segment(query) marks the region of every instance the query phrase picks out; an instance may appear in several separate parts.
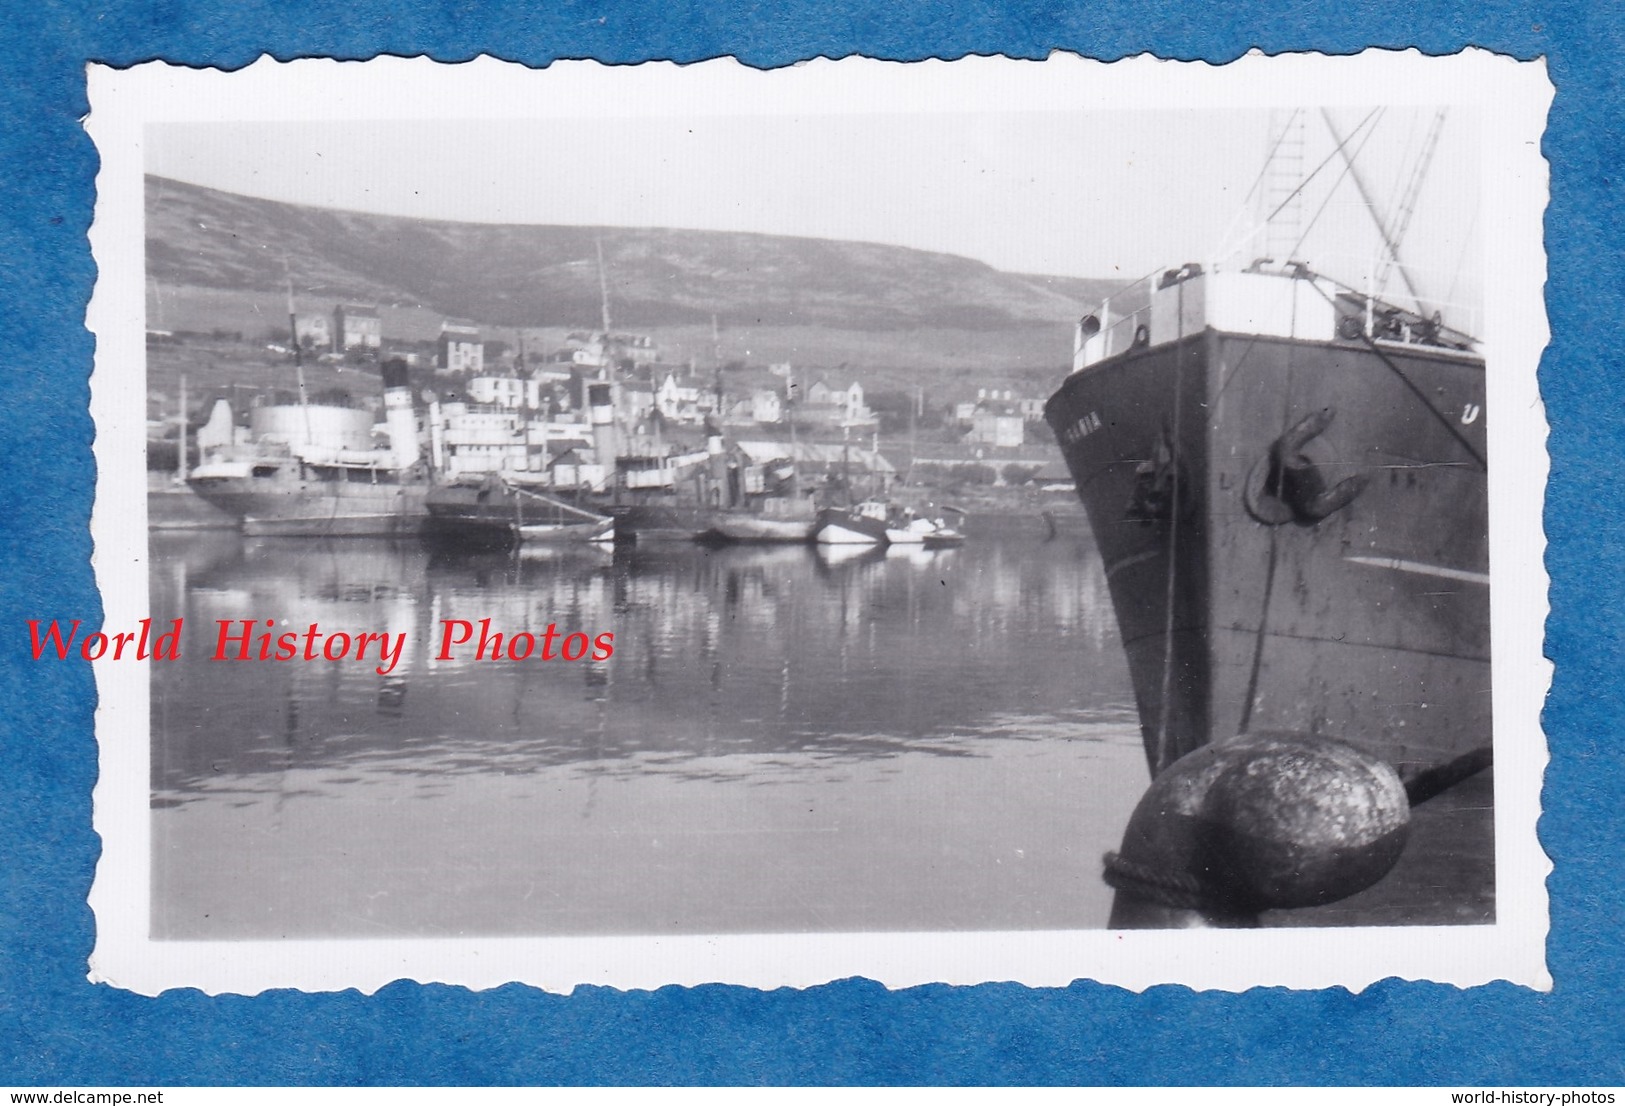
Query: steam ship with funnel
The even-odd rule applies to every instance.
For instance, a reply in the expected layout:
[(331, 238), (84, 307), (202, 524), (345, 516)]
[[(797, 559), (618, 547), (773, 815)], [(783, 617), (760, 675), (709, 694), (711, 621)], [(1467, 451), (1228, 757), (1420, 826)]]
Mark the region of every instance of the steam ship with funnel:
[(203, 459), (186, 482), (204, 500), (240, 521), (245, 534), (272, 536), (409, 536), (420, 532), (427, 516), (425, 500), (430, 484), (421, 454), (407, 366), (397, 359), (381, 365), (389, 448), (372, 447), (373, 415), (364, 409), (304, 402), (256, 407), (250, 413), (250, 440), (243, 446), (231, 446)]

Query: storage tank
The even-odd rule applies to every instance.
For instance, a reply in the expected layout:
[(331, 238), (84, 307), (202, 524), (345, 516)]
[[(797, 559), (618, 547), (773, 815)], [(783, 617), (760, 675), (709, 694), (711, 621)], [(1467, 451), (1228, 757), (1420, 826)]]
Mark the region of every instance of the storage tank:
[(367, 450), (372, 448), (372, 414), (363, 409), (317, 404), (261, 405), (250, 410), (250, 428), (253, 440), (284, 443), (295, 448), (306, 445), (335, 450)]

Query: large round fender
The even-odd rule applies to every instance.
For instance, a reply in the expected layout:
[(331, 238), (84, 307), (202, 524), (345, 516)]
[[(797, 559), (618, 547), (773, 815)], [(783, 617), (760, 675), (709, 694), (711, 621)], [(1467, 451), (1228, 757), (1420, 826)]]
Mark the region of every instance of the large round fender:
[(1120, 851), (1106, 855), (1106, 879), (1121, 893), (1113, 924), (1201, 924), (1166, 912), (1195, 912), (1209, 922), (1245, 924), (1263, 910), (1321, 905), (1355, 894), (1380, 880), (1400, 857), (1408, 831), (1410, 808), (1404, 784), (1391, 766), (1366, 752), (1336, 740), (1288, 733), (1259, 733), (1206, 746), (1187, 755), (1160, 773), (1132, 813)]

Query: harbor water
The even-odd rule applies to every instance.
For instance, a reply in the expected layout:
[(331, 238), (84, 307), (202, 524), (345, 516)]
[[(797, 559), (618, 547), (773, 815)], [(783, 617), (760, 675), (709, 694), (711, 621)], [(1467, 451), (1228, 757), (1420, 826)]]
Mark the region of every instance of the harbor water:
[[(956, 550), (657, 545), (488, 553), (439, 550), (411, 541), (246, 538), (230, 532), (151, 535), (151, 606), (155, 619), (184, 618), (188, 636), (180, 660), (152, 665), (153, 936), (168, 939), (1059, 929), (1103, 927), (1111, 905), (1100, 867), (1148, 780), (1128, 675), (1102, 568), (1088, 537), (1002, 523), (980, 527)], [(385, 676), (373, 660), (211, 661), (218, 622), (248, 619), (332, 632), (406, 634), (401, 658)], [(443, 625), (487, 619), (493, 632), (614, 634), (608, 660), (476, 660), (471, 644), (441, 652)]]

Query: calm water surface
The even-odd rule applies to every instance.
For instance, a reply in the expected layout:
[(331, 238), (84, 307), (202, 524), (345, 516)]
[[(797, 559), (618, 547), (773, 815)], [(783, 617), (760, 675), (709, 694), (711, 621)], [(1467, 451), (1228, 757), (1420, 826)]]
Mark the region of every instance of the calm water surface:
[[(153, 666), (154, 935), (169, 939), (1060, 928), (1103, 926), (1110, 898), (1098, 872), (1147, 780), (1131, 691), (1100, 564), (1087, 538), (981, 535), (957, 551), (706, 548), (688, 545), (552, 550), (541, 555), (444, 553), (408, 543), (153, 534), (153, 615), (187, 620), (181, 661)], [(216, 620), (273, 619), (329, 631), (406, 633), (407, 647), (394, 673), (379, 677), (372, 661), (210, 662)], [(487, 619), (500, 631), (614, 633), (615, 654), (606, 662), (476, 661), (467, 646), (451, 661), (436, 659), (441, 619)]]

